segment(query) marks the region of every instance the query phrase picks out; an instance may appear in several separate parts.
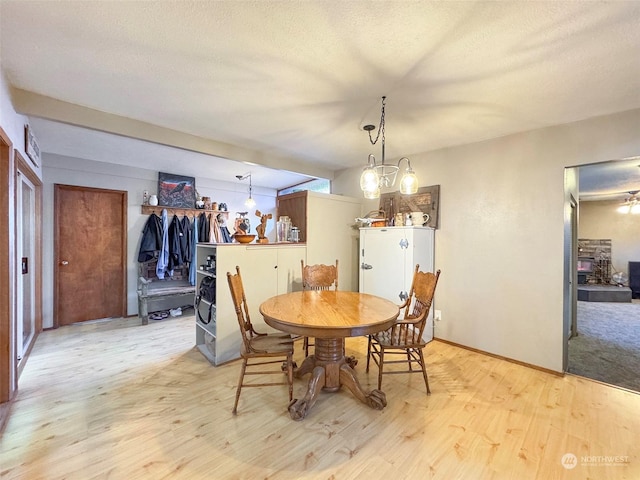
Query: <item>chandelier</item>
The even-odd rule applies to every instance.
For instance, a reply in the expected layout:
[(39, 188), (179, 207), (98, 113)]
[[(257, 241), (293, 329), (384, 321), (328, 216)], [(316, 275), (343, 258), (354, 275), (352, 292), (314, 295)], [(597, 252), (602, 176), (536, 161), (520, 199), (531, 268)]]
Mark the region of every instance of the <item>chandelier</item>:
[(632, 214), (640, 214), (640, 199), (638, 196), (639, 191), (629, 191), (630, 197), (626, 198), (624, 202), (619, 207), (617, 210), (621, 213)]
[(241, 175), (236, 175), (236, 178), (240, 181), (242, 181), (248, 178), (249, 180), (249, 197), (245, 200), (244, 205), (249, 208), (252, 208), (256, 206), (256, 202), (255, 201), (252, 197), (252, 188), (251, 173), (247, 173), (249, 174)]
[(401, 178), (400, 185), (400, 192), (403, 194), (412, 194), (417, 192), (418, 188), (418, 180), (416, 174), (411, 168), (410, 162), (407, 157), (402, 157), (396, 165), (385, 163), (385, 103), (386, 97), (383, 95), (381, 105), (381, 116), (379, 130), (374, 140), (371, 132), (376, 129), (376, 125), (366, 125), (362, 128), (369, 133), (370, 144), (375, 145), (381, 137), (381, 163), (377, 164), (374, 154), (369, 154), (367, 164), (362, 173), (360, 179), (360, 188), (364, 193), (364, 197), (370, 199), (375, 199), (380, 197), (380, 191), (381, 187), (390, 187), (394, 185), (402, 161), (406, 160), (407, 166)]

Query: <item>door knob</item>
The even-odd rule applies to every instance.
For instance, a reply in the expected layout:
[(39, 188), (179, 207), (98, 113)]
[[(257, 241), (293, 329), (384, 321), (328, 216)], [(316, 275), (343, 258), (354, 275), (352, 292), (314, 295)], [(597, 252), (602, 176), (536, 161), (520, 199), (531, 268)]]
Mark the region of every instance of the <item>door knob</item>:
[(62, 265), (68, 265), (69, 263), (68, 261), (64, 261), (64, 260), (59, 263)]

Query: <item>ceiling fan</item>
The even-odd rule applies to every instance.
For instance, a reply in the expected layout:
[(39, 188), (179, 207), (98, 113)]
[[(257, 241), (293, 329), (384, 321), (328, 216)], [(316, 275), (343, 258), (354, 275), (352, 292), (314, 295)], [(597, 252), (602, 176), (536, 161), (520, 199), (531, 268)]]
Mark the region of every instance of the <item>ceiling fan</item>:
[(630, 196), (622, 203), (618, 209), (618, 212), (625, 213), (640, 214), (640, 197), (638, 197), (638, 193), (640, 193), (637, 189), (636, 191), (629, 191)]

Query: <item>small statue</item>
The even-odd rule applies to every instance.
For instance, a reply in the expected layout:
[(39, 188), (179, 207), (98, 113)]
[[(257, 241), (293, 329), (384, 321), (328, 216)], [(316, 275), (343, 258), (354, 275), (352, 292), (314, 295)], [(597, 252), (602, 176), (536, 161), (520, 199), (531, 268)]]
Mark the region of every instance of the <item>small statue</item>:
[(235, 220), (234, 229), (236, 234), (244, 235), (249, 234), (250, 228), (250, 224), (249, 220), (246, 216), (248, 212), (236, 212), (238, 216)]
[(260, 217), (260, 225), (256, 227), (256, 231), (258, 235), (257, 243), (268, 243), (268, 239), (265, 235), (266, 225), (268, 219), (272, 219), (272, 213), (267, 214), (263, 214), (258, 210), (256, 210), (255, 215)]
[(198, 209), (204, 209), (204, 201), (202, 197), (196, 189), (196, 195), (195, 208)]

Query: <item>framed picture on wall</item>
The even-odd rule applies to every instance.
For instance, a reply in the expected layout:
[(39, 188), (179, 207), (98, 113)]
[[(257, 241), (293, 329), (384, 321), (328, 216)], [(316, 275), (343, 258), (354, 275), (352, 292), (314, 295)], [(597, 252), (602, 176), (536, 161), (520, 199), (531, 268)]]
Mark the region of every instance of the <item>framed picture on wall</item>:
[(39, 146), (35, 137), (28, 123), (25, 127), (25, 152), (35, 166), (39, 168), (40, 166), (40, 159), (41, 155)]
[(439, 203), (440, 185), (434, 185), (419, 188), (417, 194), (403, 195), (398, 191), (380, 195), (380, 201), (379, 208), (385, 212), (385, 218), (392, 218), (397, 213), (422, 212), (429, 215), (429, 219), (427, 225), (436, 229), (439, 227)]
[(162, 172), (159, 172), (158, 187), (158, 195), (159, 205), (175, 208), (195, 208), (196, 195), (195, 178), (191, 177)]

